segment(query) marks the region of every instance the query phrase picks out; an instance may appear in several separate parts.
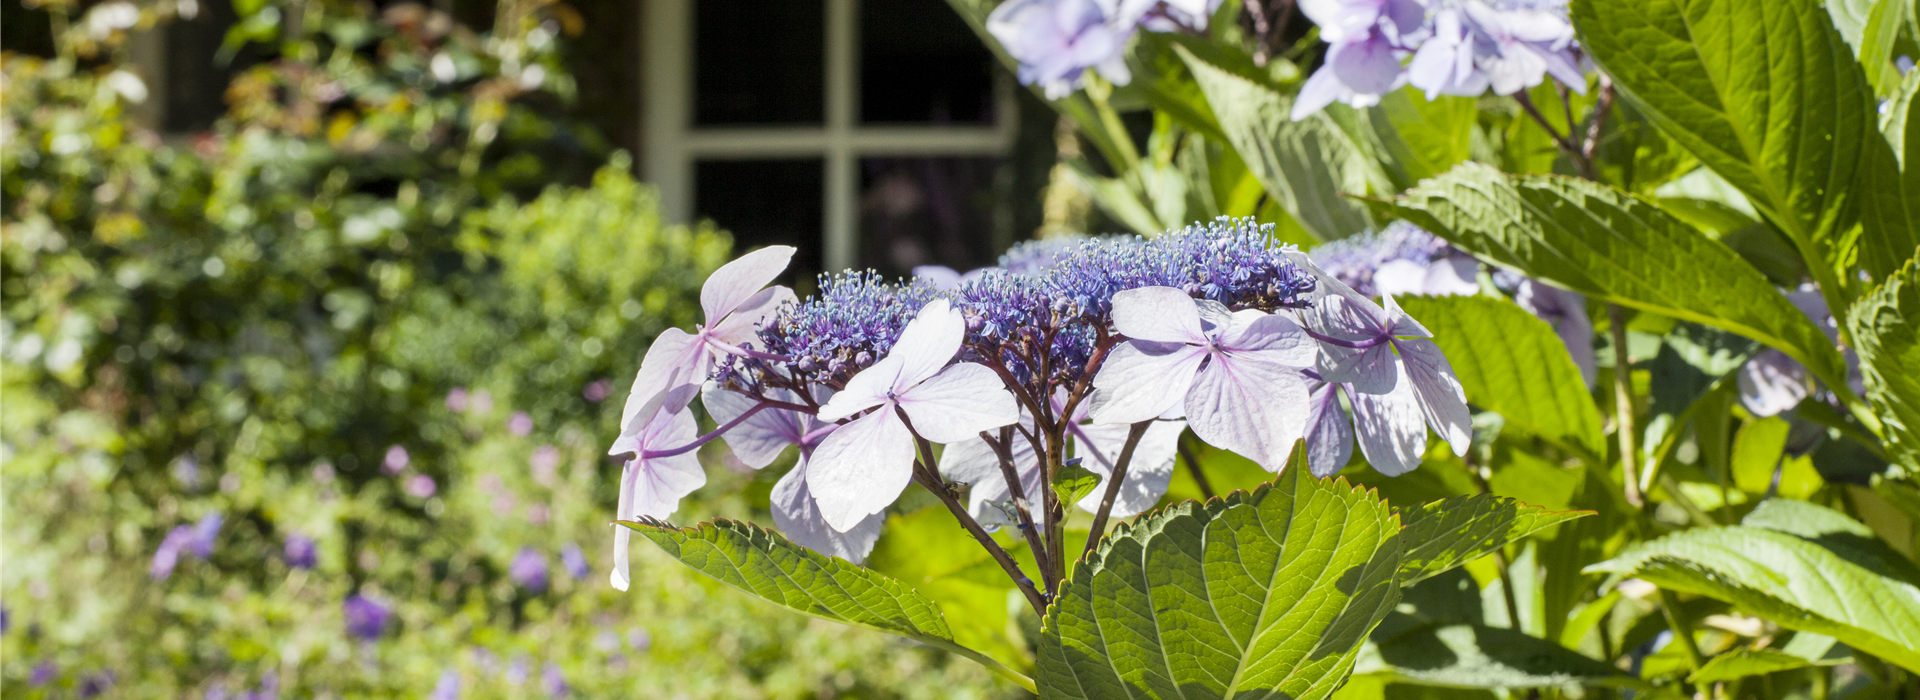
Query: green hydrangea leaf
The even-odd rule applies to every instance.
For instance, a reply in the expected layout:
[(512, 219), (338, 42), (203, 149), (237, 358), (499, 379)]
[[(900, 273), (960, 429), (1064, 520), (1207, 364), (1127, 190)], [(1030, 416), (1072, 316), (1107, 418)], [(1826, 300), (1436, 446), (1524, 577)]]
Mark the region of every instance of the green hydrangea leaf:
[(1559, 176), (1508, 176), (1483, 164), (1467, 163), (1424, 183), (1396, 200), (1373, 202), (1385, 214), (1407, 219), (1480, 258), (1593, 297), (1731, 331), (1779, 349), (1803, 363), (1831, 387), (1845, 388), (1845, 365), (1830, 339), (1798, 310), (1760, 273), (1733, 251), (1652, 204), (1597, 183)]
[(1910, 670), (1920, 670), (1920, 589), (1887, 571), (1861, 565), (1856, 558), (1823, 545), (1821, 541), (1770, 529), (1742, 525), (1691, 529), (1630, 547), (1613, 559), (1587, 567), (1586, 571), (1637, 577), (1668, 589), (1713, 597), (1792, 629), (1827, 635)]
[(1601, 418), (1577, 366), (1550, 325), (1508, 301), (1486, 296), (1396, 297), (1405, 310), (1429, 329), (1458, 376), (1471, 404), (1501, 414), (1509, 426), (1585, 451), (1588, 455), (1604, 455), (1607, 451)]
[(672, 557), (720, 581), (775, 604), (819, 618), (892, 633), (970, 658), (1033, 691), (1032, 680), (984, 654), (956, 643), (940, 608), (905, 584), (868, 569), (800, 547), (777, 534), (749, 523), (727, 520), (716, 520), (681, 529), (658, 521), (618, 522), (655, 542)]
[(1590, 511), (1553, 512), (1509, 498), (1485, 494), (1449, 498), (1413, 507), (1394, 509), (1402, 521), (1405, 550), (1400, 577), (1400, 585), (1409, 585), (1473, 561), (1525, 536), (1556, 524), (1594, 514)]
[(1115, 531), (1078, 564), (1044, 620), (1037, 673), (1043, 698), (1226, 698), (1271, 695), (1307, 700), (1328, 697), (1348, 676), (1364, 638), (1394, 606), (1399, 596), (1394, 580), (1401, 556), (1398, 524), (1377, 494), (1295, 470), (1275, 483), (1200, 504), (1190, 502), (1153, 513)]

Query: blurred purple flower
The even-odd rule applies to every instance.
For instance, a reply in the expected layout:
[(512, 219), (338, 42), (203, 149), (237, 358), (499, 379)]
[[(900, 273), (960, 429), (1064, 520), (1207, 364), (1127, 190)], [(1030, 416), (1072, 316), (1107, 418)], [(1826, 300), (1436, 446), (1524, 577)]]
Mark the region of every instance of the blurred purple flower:
[(1470, 2), (1462, 6), (1474, 31), (1475, 63), (1480, 72), (1485, 74), (1495, 94), (1507, 95), (1541, 84), (1547, 73), (1576, 93), (1586, 94), (1586, 79), (1580, 67), (1579, 57), (1573, 48), (1574, 30), (1563, 16), (1550, 11), (1528, 7), (1515, 7), (1499, 10), (1481, 3)]
[(557, 698), (564, 698), (570, 696), (570, 689), (558, 664), (549, 660), (544, 667), (542, 681), (543, 688), (550, 697)]
[(516, 437), (525, 437), (533, 431), (534, 425), (530, 415), (522, 411), (513, 413), (506, 424), (509, 432)]
[(442, 673), (428, 697), (431, 700), (457, 700), (460, 696), (460, 676), (454, 668), (448, 668)]
[(464, 387), (457, 387), (449, 392), (445, 400), (446, 406), (449, 410), (455, 413), (464, 413), (469, 407), (470, 400), (468, 390)]
[(637, 627), (630, 630), (627, 640), (630, 647), (637, 651), (644, 652), (651, 648), (651, 637), (648, 631), (643, 628)]
[(417, 498), (429, 498), (437, 492), (437, 485), (432, 477), (422, 474), (417, 474), (406, 480), (403, 489), (407, 495)]
[(216, 512), (203, 516), (193, 527), (187, 546), (196, 557), (203, 559), (210, 557), (214, 546), (217, 535), (223, 523), (223, 514)]
[(1474, 36), (1456, 8), (1447, 8), (1435, 13), (1432, 34), (1416, 51), (1408, 67), (1409, 83), (1424, 92), (1429, 101), (1440, 95), (1477, 96), (1485, 92), (1489, 84), (1487, 77), (1476, 69), (1474, 62)]
[(259, 687), (250, 692), (243, 693), (235, 700), (277, 700), (279, 696), (279, 684), (277, 674), (270, 671), (262, 675)]
[(229, 700), (229, 694), (226, 686), (224, 682), (215, 682), (206, 689), (202, 696), (202, 700)]
[(169, 531), (155, 552), (150, 565), (150, 577), (157, 581), (167, 580), (178, 564), (182, 552), (187, 549), (193, 537), (193, 527), (186, 525), (179, 525)]
[(375, 640), (385, 633), (393, 615), (393, 610), (389, 605), (372, 597), (356, 594), (345, 599), (343, 606), (346, 628), (349, 633), (364, 640)]
[(590, 566), (584, 556), (582, 549), (576, 543), (569, 543), (563, 547), (561, 555), (562, 565), (574, 579), (585, 579), (590, 573)]
[(1584, 295), (1539, 283), (1529, 279), (1523, 279), (1516, 290), (1514, 302), (1551, 325), (1564, 344), (1587, 385), (1592, 388), (1597, 376), (1593, 344), (1594, 329), (1588, 313)]
[(1132, 26), (1116, 26), (1096, 0), (1011, 0), (994, 9), (987, 19), (986, 28), (1019, 64), (1018, 77), (1023, 84), (1042, 86), (1049, 100), (1063, 98), (1081, 86), (1086, 69), (1096, 69), (1103, 78), (1116, 85), (1128, 84), (1131, 75), (1124, 61), (1123, 49), (1134, 31)]
[(529, 662), (525, 655), (516, 657), (508, 666), (504, 673), (504, 677), (507, 682), (516, 686), (524, 684), (529, 677)]
[(28, 680), (29, 685), (35, 687), (42, 686), (53, 680), (57, 672), (57, 668), (51, 661), (43, 660), (35, 665)]
[(283, 547), (283, 556), (287, 565), (292, 568), (311, 569), (316, 565), (317, 557), (316, 543), (310, 538), (296, 533), (288, 536)]
[(530, 546), (523, 546), (509, 564), (509, 577), (515, 584), (534, 593), (542, 593), (547, 590), (549, 581), (549, 563), (546, 555)]
[(612, 385), (610, 380), (602, 378), (589, 383), (583, 388), (582, 395), (584, 399), (591, 403), (599, 403), (609, 397)]
[(555, 479), (558, 466), (561, 460), (561, 454), (557, 447), (550, 445), (542, 445), (534, 450), (530, 459), (534, 481), (542, 486), (551, 486)]
[(1368, 107), (1378, 103), (1382, 96), (1403, 84), (1407, 77), (1400, 64), (1399, 51), (1382, 28), (1376, 27), (1349, 40), (1333, 44), (1328, 51), (1325, 62), (1302, 86), (1289, 117), (1297, 121), (1321, 110), (1335, 101), (1358, 108)]
[(107, 671), (98, 671), (86, 675), (81, 681), (76, 691), (77, 696), (82, 699), (97, 697), (112, 687), (115, 681), (113, 673)]
[(410, 462), (410, 456), (408, 451), (404, 446), (394, 445), (386, 452), (382, 462), (382, 471), (389, 475), (397, 474), (406, 468)]
[(0, 604), (0, 634), (3, 634), (10, 630), (11, 623), (10, 614), (10, 610), (4, 606)]

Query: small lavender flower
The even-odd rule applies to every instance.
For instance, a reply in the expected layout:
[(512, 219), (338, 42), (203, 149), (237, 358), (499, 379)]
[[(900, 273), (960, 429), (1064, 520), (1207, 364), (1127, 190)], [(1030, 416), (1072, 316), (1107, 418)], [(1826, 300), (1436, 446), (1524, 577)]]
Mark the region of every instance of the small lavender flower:
[(538, 484), (550, 486), (554, 483), (561, 458), (561, 454), (558, 448), (552, 445), (542, 445), (534, 450), (530, 459), (530, 464), (534, 480)]
[(561, 669), (557, 663), (550, 661), (544, 665), (542, 677), (542, 688), (550, 698), (567, 698), (570, 694), (570, 688)]
[(403, 490), (409, 496), (423, 499), (431, 497), (437, 492), (437, 484), (430, 476), (423, 474), (415, 474), (404, 481)]
[(610, 381), (603, 378), (589, 383), (582, 389), (582, 397), (590, 403), (599, 403), (610, 396), (612, 387)]
[(635, 627), (627, 634), (627, 641), (630, 647), (638, 652), (645, 652), (649, 650), (651, 645), (651, 637), (649, 632), (643, 628)]
[(172, 475), (182, 488), (189, 491), (197, 489), (201, 481), (201, 472), (197, 459), (190, 454), (181, 456), (173, 462)]
[(285, 541), (283, 548), (283, 557), (286, 563), (290, 568), (311, 569), (317, 564), (317, 549), (315, 541), (301, 534), (295, 533), (288, 536)]
[(522, 410), (513, 414), (506, 423), (509, 433), (517, 437), (525, 437), (533, 431), (534, 426), (531, 416)]
[(429, 695), (429, 700), (457, 700), (460, 696), (461, 685), (459, 672), (451, 667), (443, 671)]
[(1126, 85), (1132, 77), (1125, 64), (1123, 50), (1134, 28), (1117, 22), (1097, 0), (1011, 0), (994, 9), (986, 21), (986, 28), (1019, 64), (1018, 76), (1022, 84), (1042, 86), (1049, 99), (1064, 98), (1082, 85), (1085, 71), (1092, 69), (1112, 84)]
[(410, 464), (410, 456), (408, 451), (404, 446), (394, 445), (384, 455), (381, 466), (384, 473), (391, 475), (398, 474)]
[(470, 400), (468, 390), (464, 387), (457, 387), (449, 392), (445, 400), (445, 404), (449, 411), (456, 413), (464, 413), (469, 407)]
[(569, 543), (562, 548), (561, 560), (563, 568), (575, 579), (585, 579), (590, 573), (590, 567), (581, 548), (576, 543)]
[(359, 594), (355, 594), (346, 598), (343, 604), (343, 610), (347, 631), (353, 636), (370, 641), (378, 638), (386, 632), (394, 612), (390, 605), (373, 597)]
[(96, 697), (104, 693), (115, 684), (115, 676), (110, 671), (97, 671), (83, 677), (75, 692), (79, 698), (91, 698)]
[(513, 659), (503, 673), (504, 679), (509, 683), (516, 686), (524, 684), (529, 677), (529, 661), (523, 654)]
[(180, 525), (170, 530), (157, 549), (150, 563), (150, 576), (153, 580), (162, 581), (169, 578), (179, 562), (181, 556), (191, 545), (193, 537), (193, 527), (186, 525)]
[(509, 564), (508, 571), (510, 579), (517, 585), (533, 593), (543, 593), (547, 590), (549, 582), (549, 563), (546, 556), (531, 546), (523, 546)]
[(223, 514), (215, 512), (203, 516), (192, 528), (190, 537), (187, 543), (187, 547), (196, 558), (205, 559), (211, 556), (215, 540), (223, 522)]
[(57, 667), (51, 660), (43, 660), (34, 665), (28, 680), (29, 685), (33, 687), (42, 686), (52, 681), (58, 673)]

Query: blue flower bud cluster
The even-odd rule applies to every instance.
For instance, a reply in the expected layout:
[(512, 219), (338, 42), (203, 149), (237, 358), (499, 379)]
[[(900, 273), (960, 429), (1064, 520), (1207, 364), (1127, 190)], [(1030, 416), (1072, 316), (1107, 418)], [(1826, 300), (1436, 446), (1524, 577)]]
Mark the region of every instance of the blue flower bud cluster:
[(1077, 379), (1086, 367), (1102, 334), (1110, 331), (1111, 299), (1116, 292), (1150, 286), (1168, 286), (1239, 309), (1272, 310), (1301, 307), (1314, 287), (1312, 275), (1285, 258), (1292, 247), (1279, 244), (1271, 227), (1246, 219), (1221, 219), (1146, 239), (1134, 236), (1076, 237), (1038, 241), (1015, 247), (992, 269), (950, 291), (938, 291), (926, 282), (891, 284), (872, 272), (822, 277), (820, 294), (786, 307), (763, 325), (760, 335), (763, 352), (785, 360), (738, 359), (723, 366), (719, 379), (753, 385), (815, 383), (838, 387), (859, 370), (885, 356), (914, 313), (935, 298), (947, 298), (965, 315), (969, 331), (962, 360), (1000, 367), (1044, 396), (1044, 385)]

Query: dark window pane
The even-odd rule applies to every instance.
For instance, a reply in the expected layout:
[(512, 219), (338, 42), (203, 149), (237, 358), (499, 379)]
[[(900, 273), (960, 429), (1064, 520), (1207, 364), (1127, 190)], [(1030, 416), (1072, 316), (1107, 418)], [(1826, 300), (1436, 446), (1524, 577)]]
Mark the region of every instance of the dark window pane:
[(816, 159), (750, 161), (703, 161), (695, 163), (695, 216), (712, 219), (721, 227), (732, 232), (736, 253), (763, 246), (778, 244), (792, 245), (799, 248), (784, 284), (809, 283), (822, 268), (823, 186), (823, 161)]
[(943, 265), (963, 271), (993, 263), (1004, 244), (996, 234), (995, 215), (998, 200), (992, 187), (1001, 162), (998, 158), (870, 158), (861, 162), (860, 237), (860, 264), (889, 275), (907, 275), (918, 265)]
[(824, 112), (824, 0), (696, 0), (694, 55), (695, 125), (720, 125), (822, 123)]
[(977, 36), (944, 0), (861, 0), (861, 122), (866, 123), (988, 123), (992, 121), (992, 75), (994, 59)]

